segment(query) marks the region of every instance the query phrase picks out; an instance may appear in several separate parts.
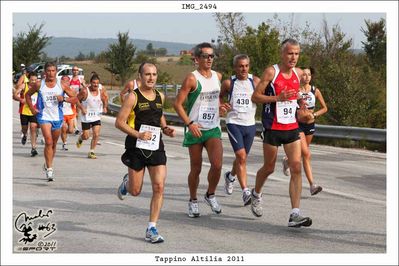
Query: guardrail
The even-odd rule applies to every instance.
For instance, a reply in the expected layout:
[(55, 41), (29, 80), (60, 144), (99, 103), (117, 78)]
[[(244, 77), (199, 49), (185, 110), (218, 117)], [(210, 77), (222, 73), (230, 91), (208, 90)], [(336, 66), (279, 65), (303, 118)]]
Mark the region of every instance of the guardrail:
[[(386, 129), (363, 128), (359, 127), (337, 126), (325, 125), (321, 125), (315, 124), (316, 130), (315, 137), (338, 139), (361, 140), (369, 141), (373, 142), (386, 143)], [(183, 125), (182, 121), (178, 115), (174, 113), (164, 113), (166, 120), (174, 124)], [(120, 106), (113, 103), (114, 97), (119, 97), (118, 95), (111, 98), (108, 105), (109, 111), (114, 114), (118, 113), (120, 109)], [(257, 132), (262, 132), (263, 128), (261, 121), (257, 121), (256, 124)], [(221, 117), (221, 125), (225, 127), (225, 119)]]

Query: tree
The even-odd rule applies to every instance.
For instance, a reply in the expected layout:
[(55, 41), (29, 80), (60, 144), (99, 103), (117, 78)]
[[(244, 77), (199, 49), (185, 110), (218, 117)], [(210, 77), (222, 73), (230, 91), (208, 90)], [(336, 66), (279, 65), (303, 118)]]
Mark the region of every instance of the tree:
[(129, 41), (129, 37), (128, 32), (124, 33), (118, 32), (118, 42), (110, 44), (106, 54), (107, 66), (104, 68), (109, 71), (113, 74), (117, 75), (116, 79), (117, 77), (121, 82), (122, 87), (126, 82), (136, 71), (134, 64), (134, 56), (136, 49), (132, 42)]
[(381, 67), (385, 68), (386, 64), (386, 38), (385, 19), (382, 18), (380, 21), (374, 23), (369, 20), (365, 21), (367, 29), (360, 28), (365, 35), (368, 41), (362, 42), (365, 53), (366, 52), (368, 59), (374, 68), (378, 69)]
[(16, 37), (13, 40), (13, 69), (18, 71), (20, 64), (29, 65), (40, 60), (43, 53), (43, 49), (48, 45), (51, 38), (47, 36), (42, 34), (42, 28), (44, 27), (44, 23), (37, 27), (36, 24), (33, 26), (29, 26), (29, 30), (27, 33), (23, 32), (18, 33)]
[(87, 58), (86, 57), (80, 50), (79, 53), (75, 58), (76, 61), (83, 61)]
[(228, 44), (233, 43), (244, 34), (246, 26), (245, 18), (243, 17), (242, 13), (215, 13), (214, 16), (218, 27), (221, 34), (221, 41)]

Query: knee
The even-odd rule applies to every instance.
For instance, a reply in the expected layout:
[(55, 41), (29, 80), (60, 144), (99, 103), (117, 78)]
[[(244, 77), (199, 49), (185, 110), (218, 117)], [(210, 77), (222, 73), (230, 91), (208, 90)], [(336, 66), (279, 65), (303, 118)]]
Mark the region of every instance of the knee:
[(291, 162), (290, 163), (290, 169), (291, 173), (298, 174), (302, 173), (301, 172), (301, 162), (299, 161), (293, 161)]
[(311, 153), (308, 151), (306, 151), (302, 153), (302, 158), (303, 156), (304, 160), (308, 160), (308, 162), (311, 158)]
[(74, 132), (73, 127), (69, 127), (67, 131), (69, 134), (75, 133)]
[(164, 185), (161, 183), (154, 183), (152, 186), (153, 190), (153, 194), (155, 194), (162, 195), (164, 192)]
[(272, 174), (274, 172), (275, 166), (271, 164), (266, 164), (262, 166), (259, 170), (260, 175), (263, 176), (268, 176)]
[(133, 196), (139, 196), (141, 192), (141, 188), (130, 187), (130, 189), (129, 193)]
[(87, 140), (89, 138), (89, 134), (87, 133), (83, 133), (81, 136), (81, 137), (83, 140)]
[(245, 165), (246, 163), (246, 156), (244, 155), (238, 155), (236, 158), (236, 162), (240, 165)]
[(48, 147), (52, 147), (53, 146), (53, 142), (52, 138), (45, 138), (45, 146)]
[(201, 172), (201, 166), (197, 167), (199, 166), (194, 166), (196, 167), (191, 167), (191, 168), (190, 172), (191, 176), (195, 176), (197, 177), (198, 175), (198, 178)]

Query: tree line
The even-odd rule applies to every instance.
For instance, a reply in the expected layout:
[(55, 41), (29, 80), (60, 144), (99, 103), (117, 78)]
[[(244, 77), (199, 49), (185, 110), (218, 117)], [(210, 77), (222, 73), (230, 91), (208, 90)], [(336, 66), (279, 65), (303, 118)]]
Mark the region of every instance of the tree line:
[[(381, 128), (386, 128), (386, 27), (384, 18), (377, 22), (365, 21), (365, 26), (361, 29), (367, 39), (363, 43), (363, 53), (355, 53), (352, 48), (352, 40), (343, 33), (338, 25), (329, 26), (324, 19), (321, 32), (315, 32), (307, 23), (304, 27), (282, 22), (276, 14), (273, 19), (263, 22), (256, 27), (251, 27), (246, 25), (245, 19), (241, 13), (215, 13), (214, 17), (220, 34), (216, 40), (212, 40), (217, 57), (214, 63), (214, 68), (223, 74), (223, 78), (227, 78), (233, 73), (232, 58), (239, 53), (244, 53), (249, 55), (251, 59), (251, 72), (256, 75), (261, 76), (264, 69), (269, 65), (279, 62), (281, 41), (289, 37), (296, 39), (301, 43), (301, 55), (298, 63), (299, 67), (313, 67), (317, 73), (312, 77), (314, 85), (321, 90), (329, 108), (329, 112), (319, 119), (319, 123), (336, 125)], [(105, 68), (114, 75), (123, 84), (137, 72), (135, 65), (144, 61), (156, 63), (156, 56), (168, 51), (153, 48), (152, 43), (148, 44), (145, 51), (136, 52), (136, 48), (130, 40), (128, 32), (123, 33), (119, 32), (117, 42), (110, 44), (107, 50), (95, 56), (90, 54), (97, 61), (106, 63)], [(20, 33), (13, 39), (13, 66), (16, 70), (21, 62), (25, 63), (41, 61), (45, 55), (42, 51), (52, 37), (41, 34), (43, 25), (30, 27), (28, 33)], [(160, 72), (158, 82), (163, 83), (171, 79), (167, 72)], [(186, 64), (190, 61), (189, 56), (183, 55), (179, 63)], [(258, 116), (262, 108), (258, 106)]]

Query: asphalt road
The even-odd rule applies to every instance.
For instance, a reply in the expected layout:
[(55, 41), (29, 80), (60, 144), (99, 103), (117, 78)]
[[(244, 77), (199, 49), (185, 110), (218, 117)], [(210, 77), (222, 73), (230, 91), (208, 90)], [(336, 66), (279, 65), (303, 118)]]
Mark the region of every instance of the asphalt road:
[[(386, 154), (367, 151), (315, 145), (311, 146), (315, 179), (325, 189), (317, 196), (310, 196), (308, 184), (304, 176), (301, 204), (301, 212), (314, 220), (310, 228), (287, 228), (290, 209), (290, 200), (288, 194), (288, 178), (283, 175), (281, 167), (282, 149), (280, 149), (276, 170), (268, 180), (263, 191), (264, 215), (260, 218), (253, 217), (249, 207), (242, 207), (241, 193), (237, 182), (233, 195), (228, 196), (223, 193), (223, 178), (220, 182), (216, 194), (223, 210), (221, 215), (213, 214), (201, 196), (200, 201), (201, 218), (194, 219), (187, 216), (188, 189), (187, 182), (189, 159), (187, 148), (182, 147), (182, 128), (175, 127), (178, 133), (176, 138), (164, 137), (168, 159), (168, 172), (163, 207), (157, 227), (166, 240), (163, 244), (154, 245), (144, 241), (145, 229), (148, 222), (151, 185), (146, 174), (142, 194), (138, 197), (129, 197), (121, 202), (115, 192), (127, 170), (119, 159), (124, 150), (124, 134), (114, 127), (114, 117), (103, 117), (100, 141), (101, 145), (96, 148), (97, 159), (88, 159), (89, 141), (85, 142), (79, 150), (75, 145), (76, 136), (70, 135), (68, 140), (69, 151), (62, 151), (59, 141), (54, 168), (55, 182), (47, 182), (43, 170), (43, 145), (38, 146), (39, 157), (30, 158), (30, 141), (25, 146), (21, 146), (19, 119), (14, 104), (13, 123), (13, 218), (15, 223), (13, 234), (13, 249), (15, 253), (23, 252), (86, 253), (157, 253), (255, 254), (308, 253), (341, 253), (346, 254), (365, 253), (382, 254), (387, 252), (386, 205)], [(256, 138), (248, 160), (249, 185), (253, 187), (256, 172), (263, 159), (261, 139)], [(234, 156), (226, 135), (223, 139), (224, 152), (223, 172), (230, 169)], [(204, 195), (207, 185), (206, 175), (210, 165), (204, 157), (198, 195)], [(32, 230), (24, 233), (22, 229), (30, 226)], [(32, 240), (34, 233), (37, 238)]]

